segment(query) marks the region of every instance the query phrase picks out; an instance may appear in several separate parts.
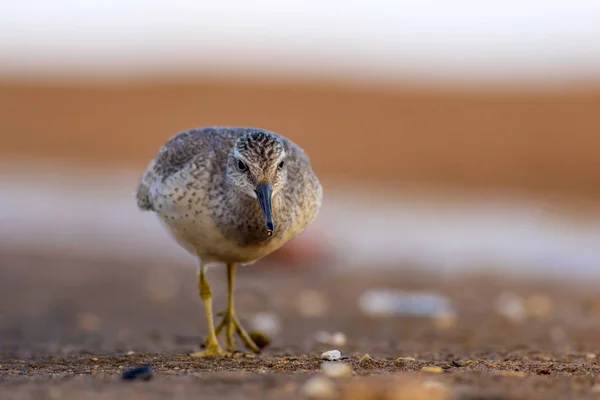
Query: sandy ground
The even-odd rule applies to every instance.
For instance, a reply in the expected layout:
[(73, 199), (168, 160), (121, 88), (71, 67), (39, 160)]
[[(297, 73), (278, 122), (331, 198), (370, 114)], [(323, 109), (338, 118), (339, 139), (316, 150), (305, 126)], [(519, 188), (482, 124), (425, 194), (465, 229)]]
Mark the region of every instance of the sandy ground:
[[(187, 354), (198, 350), (205, 331), (203, 311), (197, 294), (194, 267), (183, 259), (166, 264), (164, 259), (126, 257), (99, 235), (95, 239), (109, 249), (94, 257), (79, 249), (32, 253), (6, 239), (0, 255), (0, 395), (1, 399), (68, 398), (150, 399), (155, 398), (292, 399), (306, 397), (307, 381), (321, 377), (331, 386), (333, 399), (509, 399), (596, 398), (600, 392), (598, 353), (600, 348), (600, 299), (596, 281), (570, 282), (565, 272), (573, 258), (556, 257), (562, 263), (560, 279), (553, 282), (512, 277), (416, 271), (394, 263), (391, 271), (365, 261), (364, 266), (292, 264), (283, 256), (240, 271), (237, 296), (238, 312), (246, 326), (256, 325), (264, 312), (279, 322), (272, 345), (256, 358), (237, 353), (233, 359), (193, 360)], [(50, 212), (88, 233), (98, 235), (98, 226), (77, 216), (89, 213), (89, 207), (66, 206), (59, 196), (31, 196), (31, 188), (50, 186), (56, 195), (67, 186), (66, 172), (58, 185), (36, 174), (28, 183), (16, 178), (29, 163), (59, 162), (91, 181), (89, 165), (141, 172), (163, 142), (179, 130), (205, 125), (260, 126), (283, 133), (306, 148), (320, 177), (356, 183), (368, 194), (368, 183), (378, 182), (393, 192), (414, 183), (442, 185), (515, 195), (520, 191), (559, 195), (597, 199), (600, 194), (599, 92), (496, 93), (414, 89), (371, 89), (292, 83), (205, 81), (128, 85), (46, 85), (13, 82), (0, 84), (0, 156), (21, 161), (2, 164), (4, 175)], [(439, 293), (453, 303), (454, 315), (431, 318), (402, 316), (375, 318), (358, 307), (362, 293), (375, 287)], [(327, 378), (319, 354), (336, 347), (348, 358), (337, 362), (351, 367), (351, 377)], [(124, 382), (119, 379), (123, 370), (147, 363), (153, 368), (155, 377), (147, 382)], [(39, 209), (18, 201), (5, 210), (13, 217), (0, 222), (22, 228), (23, 216)], [(218, 311), (223, 309), (226, 292), (223, 270), (210, 271)], [(319, 344), (314, 336), (320, 331), (344, 332), (347, 344)], [(596, 236), (588, 242), (577, 241), (577, 255), (591, 255)], [(74, 190), (100, 198), (99, 194), (80, 185)], [(109, 215), (116, 208), (94, 209), (98, 215)], [(31, 226), (38, 233), (59, 225)], [(377, 246), (397, 246), (397, 236)], [(424, 372), (422, 367), (441, 367), (438, 373)], [(124, 221), (114, 212), (107, 221)], [(557, 247), (546, 245), (539, 247), (552, 253)], [(432, 224), (438, 227), (443, 219), (436, 215)], [(17, 231), (4, 229), (3, 235), (15, 236)], [(442, 236), (456, 238), (456, 230)], [(385, 222), (402, 226), (387, 216)]]
[[(600, 348), (600, 296), (594, 283), (528, 281), (493, 275), (444, 275), (398, 267), (393, 270), (344, 270), (335, 265), (292, 269), (249, 267), (239, 271), (237, 303), (242, 322), (250, 327), (258, 323), (257, 315), (267, 313), (279, 321), (280, 330), (273, 329), (273, 344), (257, 357), (238, 354), (233, 359), (195, 360), (187, 355), (198, 350), (206, 326), (197, 294), (194, 269), (106, 258), (92, 259), (4, 253), (0, 265), (0, 389), (2, 399), (66, 398), (117, 399), (191, 398), (254, 399), (306, 398), (307, 382), (316, 376), (331, 380), (333, 399), (541, 399), (596, 398), (600, 388), (597, 376), (600, 370), (596, 355)], [(359, 306), (365, 290), (379, 288), (436, 293), (451, 302), (453, 312), (431, 317), (405, 316), (375, 317)], [(319, 358), (321, 351), (337, 348), (348, 358), (337, 362), (351, 366), (352, 375), (344, 378), (327, 378)], [(123, 370), (140, 365), (151, 365), (155, 378), (147, 382), (124, 382), (119, 379)], [(218, 312), (225, 302), (224, 270), (216, 268), (209, 272)], [(343, 332), (347, 338), (346, 344), (321, 344), (314, 338), (318, 331)], [(438, 372), (424, 372), (423, 367), (441, 367)], [(414, 361), (402, 360), (398, 357), (414, 357)]]

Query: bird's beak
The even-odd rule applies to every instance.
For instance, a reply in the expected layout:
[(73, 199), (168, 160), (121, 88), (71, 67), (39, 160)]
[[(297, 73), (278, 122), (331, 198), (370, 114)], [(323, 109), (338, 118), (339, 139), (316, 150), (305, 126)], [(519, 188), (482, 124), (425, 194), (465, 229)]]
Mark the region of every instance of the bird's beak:
[(257, 186), (255, 190), (256, 195), (262, 211), (266, 226), (267, 233), (270, 237), (273, 233), (274, 229), (274, 224), (272, 212), (272, 189), (271, 184), (265, 181), (260, 181)]

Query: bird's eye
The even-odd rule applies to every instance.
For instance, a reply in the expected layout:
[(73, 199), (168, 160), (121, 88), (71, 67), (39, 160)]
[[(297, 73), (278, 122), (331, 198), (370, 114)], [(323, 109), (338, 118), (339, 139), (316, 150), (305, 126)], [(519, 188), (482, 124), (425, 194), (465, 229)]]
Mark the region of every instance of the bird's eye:
[(239, 160), (237, 162), (237, 166), (239, 170), (243, 172), (247, 170), (248, 169), (246, 165), (243, 161)]
[(279, 170), (283, 169), (283, 168), (285, 164), (286, 163), (282, 160), (278, 165), (278, 169), (281, 169)]

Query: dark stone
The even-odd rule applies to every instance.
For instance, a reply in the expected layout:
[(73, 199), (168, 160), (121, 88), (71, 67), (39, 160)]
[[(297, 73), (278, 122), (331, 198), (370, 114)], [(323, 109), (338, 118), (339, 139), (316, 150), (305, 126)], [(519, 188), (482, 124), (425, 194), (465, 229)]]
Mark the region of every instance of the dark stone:
[(129, 381), (138, 380), (149, 381), (153, 376), (153, 372), (151, 367), (146, 365), (147, 366), (142, 366), (131, 369), (124, 371), (122, 375), (120, 379)]
[(259, 331), (251, 331), (253, 332), (249, 332), (249, 336), (254, 342), (257, 346), (261, 350), (265, 348), (272, 343), (270, 337), (263, 332)]

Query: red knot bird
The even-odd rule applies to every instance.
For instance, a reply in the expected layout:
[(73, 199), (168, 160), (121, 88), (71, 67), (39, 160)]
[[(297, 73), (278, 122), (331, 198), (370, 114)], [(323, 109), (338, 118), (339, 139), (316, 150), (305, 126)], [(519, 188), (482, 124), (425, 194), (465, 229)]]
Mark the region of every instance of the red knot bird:
[[(302, 232), (316, 217), (322, 203), (322, 188), (311, 167), (308, 156), (299, 146), (278, 134), (260, 129), (214, 127), (189, 130), (175, 135), (162, 147), (143, 175), (137, 190), (137, 202), (140, 209), (154, 211), (175, 241), (198, 259), (198, 283), (199, 293), (204, 305), (208, 328), (205, 350), (191, 355), (198, 357), (224, 356), (235, 350), (235, 332), (252, 352), (260, 352), (258, 347), (239, 323), (234, 306), (234, 281), (237, 264), (250, 264), (270, 254)], [(215, 329), (213, 321), (211, 288), (205, 274), (208, 263), (223, 263), (227, 265), (228, 288), (228, 306), (222, 320)], [(216, 336), (225, 329), (226, 351), (220, 347)]]

